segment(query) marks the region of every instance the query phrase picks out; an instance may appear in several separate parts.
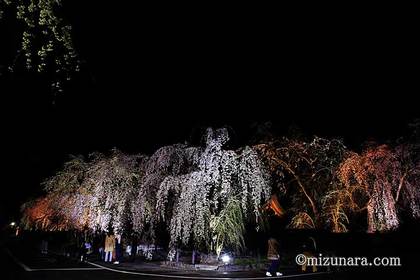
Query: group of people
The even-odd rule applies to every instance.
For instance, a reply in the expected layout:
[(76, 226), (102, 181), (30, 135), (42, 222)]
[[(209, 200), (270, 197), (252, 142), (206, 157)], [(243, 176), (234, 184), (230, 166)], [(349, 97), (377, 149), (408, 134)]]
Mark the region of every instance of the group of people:
[(119, 235), (108, 234), (105, 238), (104, 246), (99, 248), (100, 257), (102, 261), (108, 262), (112, 262), (115, 264), (119, 264), (122, 259), (123, 254), (123, 250), (121, 240), (121, 236)]
[[(123, 255), (123, 249), (121, 235), (107, 234), (104, 241), (103, 246), (99, 246), (99, 256), (102, 261), (108, 262), (112, 262), (117, 265), (121, 262)], [(267, 259), (271, 262), (266, 272), (266, 276), (282, 276), (283, 274), (278, 271), (280, 263), (280, 247), (279, 243), (275, 238), (271, 237), (268, 241)], [(81, 244), (79, 254), (81, 261), (86, 261), (88, 256), (92, 251), (92, 243), (86, 241)], [(133, 262), (137, 252), (137, 244), (136, 239), (133, 239), (132, 244), (127, 247), (127, 253), (130, 257)], [(48, 250), (48, 241), (44, 238), (41, 243), (41, 253), (47, 254)], [(312, 251), (307, 249), (306, 243), (303, 247), (304, 253), (307, 257), (313, 256)], [(307, 266), (305, 263), (302, 267), (302, 272), (306, 271)], [(317, 270), (315, 266), (312, 268), (314, 273)], [(314, 247), (316, 251), (315, 241), (311, 238), (314, 244)]]
[[(268, 241), (267, 259), (271, 262), (266, 272), (266, 276), (282, 276), (283, 274), (279, 272), (280, 258), (280, 244), (275, 238), (271, 237)], [(313, 257), (316, 250), (316, 243), (314, 238), (310, 237), (309, 240), (309, 244), (303, 244), (302, 248), (303, 250), (303, 254), (307, 257)], [(302, 272), (306, 272), (307, 268), (307, 263), (305, 262), (301, 267)], [(315, 272), (317, 271), (317, 268), (314, 264), (312, 267), (312, 271)]]
[[(104, 246), (99, 248), (99, 252), (101, 260), (108, 262), (112, 262), (115, 264), (119, 264), (122, 259), (123, 255), (123, 248), (120, 235), (107, 234), (104, 242)], [(271, 262), (266, 273), (266, 276), (282, 276), (283, 274), (278, 271), (280, 263), (280, 244), (275, 238), (271, 237), (268, 241), (267, 259)], [(136, 254), (135, 250), (137, 246), (135, 241), (132, 245), (126, 247), (130, 248), (130, 252), (127, 252), (129, 256), (135, 256)], [(308, 250), (304, 250), (304, 254), (308, 256), (312, 255)], [(84, 247), (90, 249), (90, 244), (85, 242)], [(302, 267), (302, 272), (306, 271), (306, 263)], [(316, 267), (313, 267), (313, 271), (316, 272)], [(306, 245), (303, 246), (306, 248)]]

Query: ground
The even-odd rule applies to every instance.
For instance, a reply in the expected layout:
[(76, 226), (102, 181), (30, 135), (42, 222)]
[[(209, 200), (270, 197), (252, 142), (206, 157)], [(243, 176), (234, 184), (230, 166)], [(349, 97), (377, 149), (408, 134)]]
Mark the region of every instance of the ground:
[[(210, 271), (192, 271), (164, 269), (157, 266), (149, 265), (132, 265), (128, 263), (118, 265), (106, 264), (97, 261), (87, 262), (81, 262), (51, 253), (47, 254), (43, 254), (33, 248), (25, 248), (18, 242), (3, 242), (0, 244), (1, 248), (0, 260), (3, 265), (1, 279), (7, 280), (12, 279), (58, 279), (62, 280), (71, 279), (75, 279), (79, 280), (86, 279), (92, 280), (97, 279), (105, 280), (110, 279), (204, 279), (210, 280), (213, 279), (267, 279), (263, 271), (220, 272)], [(297, 269), (289, 268), (290, 269), (283, 268), (284, 276), (277, 279), (293, 279), (350, 279), (370, 277), (378, 278), (383, 277), (396, 276), (401, 277), (403, 271), (407, 272), (406, 268), (402, 269), (382, 268), (375, 271), (365, 268), (347, 269), (340, 272), (328, 273), (324, 271), (319, 273), (310, 273), (302, 274)]]

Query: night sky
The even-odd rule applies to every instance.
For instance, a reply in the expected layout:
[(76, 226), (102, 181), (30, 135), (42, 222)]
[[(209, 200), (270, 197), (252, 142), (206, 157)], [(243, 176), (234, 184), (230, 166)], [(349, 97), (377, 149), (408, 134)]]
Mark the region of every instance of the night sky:
[[(291, 125), (300, 127), (305, 134), (332, 137), (343, 137), (347, 145), (356, 149), (365, 141), (372, 139), (382, 142), (407, 134), (407, 123), (419, 116), (418, 93), (418, 71), (413, 71), (412, 65), (418, 65), (418, 55), (414, 56), (412, 51), (417, 47), (410, 37), (397, 30), (388, 29), (386, 35), (379, 32), (372, 35), (332, 29), (324, 26), (297, 26), (297, 31), (292, 31), (289, 25), (278, 27), (270, 20), (248, 23), (220, 18), (201, 18), (198, 14), (194, 19), (162, 20), (163, 16), (148, 20), (136, 13), (126, 15), (128, 8), (114, 10), (115, 6), (98, 8), (96, 1), (82, 6), (81, 1), (68, 1), (65, 13), (72, 24), (76, 47), (83, 61), (82, 73), (64, 93), (53, 99), (42, 77), (22, 74), (12, 75), (3, 73), (0, 87), (2, 111), (3, 164), (2, 189), (7, 191), (0, 196), (2, 222), (7, 222), (12, 214), (16, 216), (18, 205), (30, 197), (40, 195), (40, 182), (55, 172), (71, 154), (87, 154), (96, 150), (105, 151), (115, 147), (127, 152), (151, 153), (163, 145), (187, 141), (196, 141), (203, 127), (229, 125), (235, 132), (234, 141), (237, 145), (248, 142), (255, 132), (255, 124), (271, 121), (274, 134), (284, 135)], [(11, 62), (16, 51), (18, 29), (13, 22), (2, 22), (0, 33), (3, 51), (0, 60), (2, 70)], [(398, 36), (396, 41), (389, 42), (392, 35)]]

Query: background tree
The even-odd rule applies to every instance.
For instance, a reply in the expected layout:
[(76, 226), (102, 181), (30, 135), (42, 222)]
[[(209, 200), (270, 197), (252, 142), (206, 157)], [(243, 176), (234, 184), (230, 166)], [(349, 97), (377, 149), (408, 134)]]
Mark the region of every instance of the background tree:
[(347, 189), (351, 189), (357, 187), (363, 188), (369, 198), (366, 206), (368, 217), (368, 232), (383, 231), (388, 231), (397, 228), (399, 224), (399, 220), (397, 214), (395, 196), (399, 184), (403, 176), (401, 166), (395, 153), (386, 144), (369, 148), (361, 154), (354, 153), (350, 153), (341, 165), (338, 174), (339, 180), (344, 184)]
[[(82, 157), (75, 157), (68, 161), (59, 172), (45, 181), (46, 198), (33, 204), (39, 213), (43, 209), (46, 213), (46, 217), (57, 217), (56, 221), (60, 224), (60, 228), (83, 230), (88, 229), (92, 231), (98, 230), (105, 232), (111, 230), (116, 233), (121, 233), (128, 228), (131, 221), (130, 207), (138, 190), (138, 178), (139, 174), (137, 168), (143, 156), (139, 155), (131, 156), (114, 149), (107, 155), (99, 153), (91, 154), (89, 160), (85, 161)], [(24, 212), (31, 211), (29, 208), (25, 207)]]
[(395, 149), (395, 153), (400, 165), (401, 171), (401, 176), (398, 185), (395, 197), (395, 201), (403, 209), (410, 213), (413, 218), (420, 218), (420, 148), (420, 144), (417, 140), (418, 127), (413, 127), (415, 128), (413, 137), (399, 144)]
[(29, 204), (25, 204), (22, 209), (24, 222), (29, 228), (31, 226), (45, 230), (54, 229), (58, 230), (71, 229), (82, 229), (87, 225), (88, 219), (87, 207), (89, 203), (90, 196), (88, 191), (83, 184), (86, 170), (88, 165), (82, 156), (72, 157), (69, 161), (65, 163), (62, 169), (55, 175), (47, 179), (44, 183), (44, 189), (47, 193), (45, 197), (34, 201)]
[(343, 158), (346, 148), (341, 141), (334, 139), (332, 140), (316, 137), (310, 142), (285, 138), (263, 144), (256, 145), (256, 148), (264, 160), (269, 165), (277, 186), (278, 191), (283, 197), (287, 194), (290, 206), (288, 210), (293, 216), (289, 226), (293, 228), (314, 228), (321, 225), (321, 217), (320, 210), (323, 204), (322, 199), (326, 192), (332, 187), (332, 183), (336, 170)]
[(46, 196), (35, 200), (29, 201), (23, 204), (21, 208), (22, 214), (21, 223), (25, 229), (33, 229), (45, 231), (56, 231), (67, 230), (71, 228), (71, 225), (67, 221), (66, 216), (61, 216), (59, 210), (58, 212), (57, 204), (52, 201), (50, 197)]
[(365, 189), (357, 185), (344, 185), (336, 179), (332, 182), (331, 189), (327, 191), (322, 200), (322, 217), (325, 227), (335, 233), (343, 233), (349, 231), (350, 220), (354, 214), (361, 212), (366, 209), (367, 194)]

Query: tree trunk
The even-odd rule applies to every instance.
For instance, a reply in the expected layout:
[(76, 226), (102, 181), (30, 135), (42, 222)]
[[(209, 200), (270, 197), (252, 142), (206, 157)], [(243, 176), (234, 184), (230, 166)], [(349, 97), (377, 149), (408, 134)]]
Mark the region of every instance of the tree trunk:
[(314, 215), (315, 220), (317, 220), (318, 216), (318, 212), (314, 202), (307, 192), (303, 184), (300, 179), (294, 171), (287, 163), (281, 160), (279, 160), (279, 163), (295, 178), (301, 190), (309, 202)]
[(400, 192), (404, 183), (405, 179), (409, 172), (410, 171), (406, 171), (401, 178), (399, 184), (395, 200), (395, 203), (397, 203), (400, 195)]

